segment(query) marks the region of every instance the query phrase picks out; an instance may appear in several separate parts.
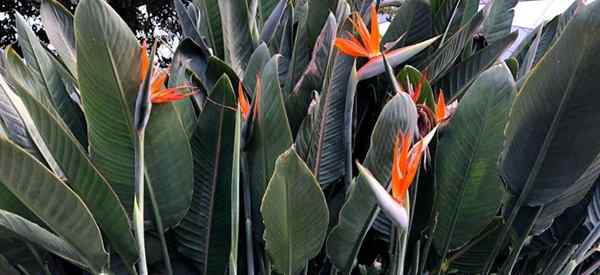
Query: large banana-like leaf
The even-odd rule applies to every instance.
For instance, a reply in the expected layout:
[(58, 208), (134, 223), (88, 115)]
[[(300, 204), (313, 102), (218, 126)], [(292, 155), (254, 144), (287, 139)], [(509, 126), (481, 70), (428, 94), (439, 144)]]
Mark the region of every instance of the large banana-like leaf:
[(8, 189), (24, 204), (51, 229), (76, 249), (85, 261), (86, 266), (96, 273), (107, 263), (108, 256), (104, 248), (101, 234), (91, 214), (81, 199), (67, 186), (41, 163), (10, 141), (4, 138), (0, 138), (0, 178), (0, 182)]
[[(350, 272), (354, 264), (360, 248), (367, 233), (379, 211), (376, 200), (366, 182), (357, 182), (365, 179), (357, 177), (348, 192), (347, 199), (339, 215), (339, 222), (332, 230), (327, 241), (327, 253), (338, 270), (346, 274)], [(388, 185), (391, 174), (393, 146), (400, 132), (406, 133), (410, 131), (417, 132), (417, 110), (409, 96), (405, 92), (394, 96), (384, 107), (377, 121), (371, 137), (371, 145), (364, 161), (364, 165), (380, 183)]]
[(223, 33), (221, 22), (221, 17), (218, 4), (219, 0), (193, 0), (194, 5), (198, 8), (200, 21), (199, 26), (203, 29), (201, 29), (209, 43), (210, 46), (213, 50), (214, 54), (221, 58), (224, 58)]
[(307, 23), (306, 35), (308, 36), (307, 45), (314, 45), (325, 23), (330, 12), (334, 12), (338, 2), (338, 0), (307, 0), (308, 6), (308, 13), (306, 16), (306, 25)]
[(487, 16), (482, 27), (482, 31), (487, 41), (491, 44), (501, 39), (511, 32), (512, 25), (514, 14), (514, 8), (518, 2), (518, 0), (492, 0), (485, 9), (487, 10)]
[(347, 158), (350, 148), (346, 147), (346, 142), (350, 135), (345, 131), (350, 131), (352, 127), (350, 121), (353, 119), (345, 117), (352, 114), (354, 95), (358, 81), (355, 69), (355, 59), (338, 52), (332, 60), (324, 81), (318, 107), (315, 111), (315, 115), (309, 118), (315, 119), (309, 124), (304, 124), (310, 128), (310, 138), (306, 140), (299, 138), (296, 143), (305, 143), (298, 148), (306, 148), (307, 152), (299, 152), (301, 156), (306, 156), (306, 161), (321, 185), (326, 186), (334, 183), (346, 174)]
[(423, 41), (432, 36), (432, 18), (431, 7), (428, 0), (410, 0), (401, 6), (398, 12), (394, 17), (394, 19), (388, 28), (382, 39), (383, 43), (393, 42), (395, 41), (404, 35), (404, 36), (397, 46), (410, 45)]
[(19, 43), (28, 66), (30, 66), (31, 70), (30, 80), (25, 80), (13, 75), (17, 82), (22, 83), (29, 81), (35, 81), (38, 83), (31, 88), (41, 89), (36, 94), (47, 97), (50, 104), (56, 111), (75, 135), (81, 140), (86, 140), (86, 129), (82, 112), (78, 105), (72, 100), (63, 82), (59, 71), (58, 64), (54, 63), (50, 54), (41, 44), (39, 40), (21, 15), (16, 13), (16, 21), (17, 31), (19, 38)]
[[(574, 205), (581, 200), (592, 186), (599, 172), (600, 141), (596, 138), (600, 133), (600, 129), (592, 126), (600, 123), (600, 110), (594, 104), (600, 97), (593, 87), (600, 85), (600, 79), (594, 74), (600, 67), (600, 61), (596, 57), (600, 44), (600, 19), (597, 15), (600, 10), (600, 3), (593, 2), (572, 19), (557, 42), (540, 61), (526, 80), (514, 103), (506, 130), (506, 142), (500, 163), (501, 175), (510, 192), (521, 197), (516, 206), (545, 206), (536, 223), (535, 231), (540, 231), (565, 209)], [(585, 141), (585, 148), (579, 146)]]
[(77, 74), (77, 64), (75, 38), (74, 36), (73, 15), (59, 2), (55, 0), (44, 0), (41, 5), (40, 12), (42, 22), (51, 44), (54, 46), (58, 54), (70, 73), (76, 76)]
[(442, 89), (447, 97), (453, 97), (459, 95), (478, 77), (480, 73), (484, 71), (497, 61), (501, 54), (516, 40), (519, 33), (515, 32), (510, 34), (470, 56), (469, 58), (453, 67), (440, 79), (435, 84), (436, 87)]
[(265, 192), (261, 208), (265, 226), (264, 238), (266, 243), (266, 248), (273, 262), (275, 269), (284, 274), (289, 275), (298, 274), (303, 268), (307, 267), (308, 260), (317, 255), (321, 249), (326, 236), (329, 220), (329, 214), (324, 195), (317, 182), (310, 170), (292, 147), (278, 158), (273, 175)]
[(30, 115), (31, 119), (49, 151), (62, 169), (67, 180), (66, 182), (73, 191), (78, 194), (88, 207), (104, 233), (115, 249), (128, 264), (133, 265), (137, 259), (137, 253), (128, 217), (119, 200), (107, 181), (92, 163), (85, 150), (71, 133), (50, 110), (26, 92), (20, 92), (21, 97)]
[(319, 91), (323, 85), (323, 79), (325, 74), (325, 70), (329, 61), (334, 44), (337, 27), (336, 19), (331, 12), (318, 38), (315, 43), (311, 58), (309, 63), (298, 82), (296, 82), (294, 88), (285, 100), (287, 113), (291, 129), (293, 134), (297, 133), (301, 123), (305, 116), (311, 99), (311, 93), (314, 91)]
[[(112, 186), (129, 212), (132, 208), (134, 187), (134, 149), (133, 108), (140, 82), (140, 48), (133, 34), (124, 22), (108, 4), (100, 0), (84, 0), (79, 3), (75, 16), (75, 35), (77, 43), (79, 81), (83, 106), (85, 110), (89, 128), (90, 153), (95, 164)], [(153, 186), (165, 227), (173, 226), (181, 220), (189, 208), (192, 195), (193, 178), (192, 157), (185, 126), (171, 103), (154, 106), (146, 133), (147, 146), (145, 151), (148, 180)]]
[(268, 47), (265, 43), (261, 43), (256, 49), (251, 56), (246, 70), (243, 79), (243, 83), (252, 96), (254, 96), (257, 82), (257, 77), (260, 77), (262, 70), (266, 64), (271, 58), (271, 54)]
[(468, 245), (463, 248), (454, 254), (455, 256), (450, 257), (448, 261), (449, 261), (450, 270), (455, 269), (461, 272), (469, 274), (477, 274), (482, 272), (486, 259), (496, 244), (499, 235), (504, 226), (501, 218), (495, 218), (481, 233), (480, 235), (469, 241)]
[(226, 1), (218, 1), (220, 16), (221, 14), (221, 23), (223, 32), (224, 55), (225, 59), (232, 67), (239, 76), (245, 71), (249, 59), (255, 47), (255, 42), (252, 35), (252, 29), (250, 26), (249, 9), (246, 1), (224, 0)]
[(35, 244), (71, 262), (80, 266), (85, 267), (85, 260), (81, 258), (78, 251), (74, 247), (63, 240), (59, 237), (36, 224), (28, 220), (13, 213), (5, 211), (0, 209), (0, 226), (27, 241)]
[(472, 34), (476, 31), (483, 21), (484, 17), (483, 11), (480, 11), (466, 24), (460, 28), (457, 32), (445, 41), (441, 48), (437, 50), (429, 60), (424, 70), (427, 71), (430, 79), (435, 80), (442, 76), (444, 72), (453, 65), (455, 61), (460, 55), (467, 43), (472, 40)]
[(433, 236), (433, 243), (438, 252), (445, 257), (448, 250), (459, 248), (476, 236), (493, 220), (502, 202), (504, 192), (496, 166), (498, 156), (501, 151), (504, 140), (503, 132), (516, 89), (516, 85), (510, 72), (503, 63), (492, 67), (480, 75), (463, 97), (456, 112), (440, 136), (437, 147), (435, 164), (436, 194), (434, 210), (438, 215), (436, 230)]
[(177, 236), (179, 251), (194, 262), (204, 274), (224, 274), (229, 261), (230, 252), (238, 248), (231, 245), (232, 235), (237, 228), (237, 221), (232, 221), (231, 217), (238, 214), (238, 164), (239, 158), (234, 157), (239, 153), (239, 123), (239, 114), (236, 110), (236, 99), (232, 85), (227, 76), (223, 75), (210, 94), (210, 98), (200, 116), (193, 136), (191, 141), (194, 155), (194, 195), (192, 201), (192, 206), (179, 226), (175, 230)]
[[(292, 138), (290, 129), (288, 123), (278, 78), (278, 56), (276, 55), (266, 64), (262, 71), (261, 80), (261, 92), (255, 96), (255, 102), (252, 133), (247, 142), (245, 149), (247, 153), (249, 178), (251, 184), (252, 216), (259, 220), (260, 214), (259, 210), (261, 201), (268, 183), (274, 170), (276, 159), (292, 145)], [(262, 223), (255, 223), (255, 234), (262, 234)]]
[[(279, 3), (274, 7), (273, 12), (265, 15), (269, 17), (265, 21), (262, 29), (260, 34), (260, 38), (259, 38), (261, 42), (269, 42), (274, 34), (277, 27), (280, 23), (285, 9), (286, 9), (288, 1), (284, 0), (279, 0)], [(270, 2), (276, 2), (275, 0)], [(262, 1), (261, 2), (262, 7)]]

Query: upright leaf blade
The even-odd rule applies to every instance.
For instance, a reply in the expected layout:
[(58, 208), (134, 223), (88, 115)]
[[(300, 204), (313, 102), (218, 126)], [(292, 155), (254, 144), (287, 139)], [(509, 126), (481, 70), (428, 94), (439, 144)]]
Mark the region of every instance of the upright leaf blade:
[[(594, 72), (600, 67), (600, 62), (596, 57), (596, 50), (600, 48), (600, 19), (597, 15), (600, 10), (600, 3), (591, 3), (572, 19), (557, 42), (545, 55), (526, 80), (514, 103), (506, 130), (506, 142), (500, 163), (501, 175), (511, 193), (527, 195), (524, 202), (527, 206), (545, 206), (539, 217), (535, 231), (539, 232), (566, 208), (574, 205), (581, 200), (592, 186), (598, 174), (600, 146), (600, 142), (594, 137), (600, 134), (598, 128), (589, 126), (600, 122), (600, 110), (593, 104), (600, 96), (593, 88), (600, 84)], [(580, 148), (581, 141), (586, 141), (585, 149)], [(581, 51), (572, 51), (575, 47)]]
[(218, 1), (220, 16), (221, 14), (224, 51), (224, 56), (226, 61), (231, 64), (235, 72), (240, 75), (245, 71), (248, 61), (255, 47), (255, 42), (252, 37), (251, 29), (249, 24), (250, 20), (248, 13), (249, 10), (246, 1)]
[(447, 251), (459, 248), (478, 235), (495, 217), (503, 198), (504, 193), (496, 167), (497, 157), (501, 151), (504, 139), (503, 133), (512, 101), (516, 91), (516, 85), (509, 70), (503, 63), (493, 67), (486, 71), (476, 80), (463, 97), (456, 112), (441, 135), (436, 149), (435, 173), (437, 189), (434, 210), (439, 216), (433, 239), (434, 246), (441, 255), (446, 255)]
[(219, 0), (193, 0), (194, 5), (199, 9), (199, 17), (202, 22), (199, 24), (203, 29), (208, 41), (211, 48), (212, 48), (215, 55), (221, 58), (224, 58), (223, 33), (221, 22), (221, 17), (218, 4)]
[(306, 165), (298, 155), (293, 148), (280, 155), (277, 161), (274, 173), (265, 192), (261, 208), (261, 212), (264, 218), (265, 228), (264, 238), (266, 243), (266, 248), (273, 261), (274, 268), (284, 274), (298, 274), (311, 258), (318, 254), (325, 239), (329, 221), (329, 214), (325, 198), (315, 178)]
[(514, 8), (519, 1), (517, 0), (494, 0), (489, 3), (490, 7), (486, 7), (488, 14), (483, 24), (482, 31), (487, 40), (491, 43), (490, 44), (495, 42), (509, 34), (511, 30), (514, 14)]
[[(366, 235), (379, 211), (376, 200), (366, 182), (356, 182), (364, 180), (358, 176), (348, 192), (347, 199), (339, 215), (338, 224), (332, 229), (327, 241), (327, 253), (338, 270), (345, 273), (349, 273), (353, 266), (359, 250)], [(417, 132), (417, 110), (409, 96), (405, 92), (394, 96), (384, 107), (379, 116), (371, 137), (371, 145), (364, 161), (364, 165), (380, 183), (387, 185), (391, 176), (393, 145), (397, 138), (399, 133)]]
[(74, 36), (73, 15), (59, 2), (55, 0), (44, 0), (41, 5), (40, 12), (41, 18), (50, 42), (54, 47), (71, 74), (77, 77), (77, 64), (75, 38)]
[(234, 198), (237, 188), (236, 160), (235, 156), (240, 145), (235, 143), (240, 131), (236, 127), (236, 123), (238, 114), (235, 110), (236, 106), (236, 99), (232, 85), (225, 74), (216, 84), (210, 95), (211, 100), (206, 105), (199, 118), (194, 135), (191, 142), (194, 153), (194, 195), (192, 201), (192, 206), (180, 225), (176, 229), (179, 251), (195, 263), (204, 274), (223, 274), (228, 264), (231, 250), (237, 249), (232, 246), (232, 234), (235, 229), (231, 217), (238, 212)]

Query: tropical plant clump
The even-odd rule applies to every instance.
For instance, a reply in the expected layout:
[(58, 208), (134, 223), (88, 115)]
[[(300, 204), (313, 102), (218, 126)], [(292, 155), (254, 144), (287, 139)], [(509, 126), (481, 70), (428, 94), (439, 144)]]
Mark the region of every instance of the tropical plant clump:
[[(41, 16), (52, 50), (42, 44), (22, 16), (16, 14), (17, 44), (2, 49), (0, 67), (0, 274), (285, 274), (596, 274), (600, 266), (600, 92), (600, 58), (600, 0), (589, 4), (577, 1), (565, 12), (539, 26), (508, 59), (503, 55), (518, 37), (511, 29), (515, 0), (494, 0), (478, 11), (478, 0), (347, 1), (343, 0), (174, 0), (183, 36), (168, 67), (160, 67), (155, 60), (158, 45), (141, 42), (104, 0), (80, 0), (73, 15), (55, 0), (41, 0)], [(394, 10), (394, 19), (383, 34), (377, 20), (384, 9)]]

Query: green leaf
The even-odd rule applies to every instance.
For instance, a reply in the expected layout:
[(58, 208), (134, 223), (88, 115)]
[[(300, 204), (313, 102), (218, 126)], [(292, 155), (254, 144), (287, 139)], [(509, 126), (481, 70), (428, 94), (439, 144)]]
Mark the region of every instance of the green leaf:
[(345, 130), (351, 130), (350, 119), (346, 120), (346, 114), (352, 114), (354, 96), (358, 81), (355, 69), (355, 58), (338, 53), (333, 59), (324, 81), (318, 107), (315, 111), (315, 115), (308, 118), (314, 120), (305, 127), (311, 127), (309, 140), (298, 139), (299, 147), (309, 151), (298, 153), (306, 158), (306, 162), (322, 186), (327, 186), (334, 183), (346, 174), (347, 160), (350, 148), (346, 147), (346, 142), (349, 137)]
[(321, 33), (315, 43), (311, 58), (309, 63), (299, 80), (295, 84), (294, 88), (285, 100), (287, 113), (291, 129), (294, 136), (298, 131), (303, 120), (306, 115), (313, 91), (321, 90), (323, 83), (325, 73), (334, 45), (336, 33), (337, 25), (335, 17), (330, 13)]
[[(253, 119), (252, 133), (244, 149), (247, 153), (248, 165), (248, 171), (251, 187), (252, 215), (257, 221), (261, 219), (259, 210), (261, 201), (268, 183), (274, 170), (276, 159), (292, 145), (292, 138), (286, 115), (283, 99), (278, 78), (278, 56), (276, 55), (266, 64), (262, 71), (261, 80), (261, 94), (254, 99), (257, 103), (254, 108), (255, 115)], [(255, 224), (256, 233), (259, 237), (262, 233), (263, 228), (261, 223)]]
[(591, 230), (595, 227), (599, 225), (600, 225), (600, 185), (597, 185), (595, 189), (590, 203), (588, 207), (588, 215), (586, 219), (585, 224), (589, 230)]
[(138, 89), (141, 82), (139, 57), (140, 53), (140, 48), (134, 35), (123, 20), (103, 0), (81, 0), (75, 14), (75, 34), (77, 46), (78, 72), (83, 107), (86, 111), (86, 118), (88, 126), (90, 153), (95, 164), (110, 183), (128, 210), (131, 211), (133, 202), (134, 148), (133, 108)]
[(251, 56), (246, 70), (244, 75), (243, 82), (247, 89), (245, 90), (251, 91), (251, 95), (253, 96), (255, 92), (256, 86), (257, 77), (259, 77), (265, 65), (271, 58), (271, 54), (266, 44), (262, 42), (256, 49)]
[(224, 59), (223, 32), (221, 25), (221, 17), (218, 4), (220, 2), (217, 0), (193, 0), (194, 5), (198, 8), (199, 12), (199, 18), (202, 22), (198, 24), (202, 28), (201, 30), (204, 34), (209, 42), (210, 47), (212, 48), (215, 55)]
[(438, 252), (445, 257), (448, 250), (460, 248), (477, 235), (493, 220), (502, 202), (504, 190), (502, 187), (496, 166), (499, 153), (501, 152), (504, 139), (503, 133), (513, 98), (516, 93), (516, 85), (509, 70), (503, 63), (493, 67), (481, 74), (465, 94), (460, 102), (457, 110), (440, 136), (437, 147), (435, 165), (436, 189), (436, 198), (433, 209), (438, 215), (437, 227), (433, 237), (433, 243)]
[(483, 270), (485, 262), (487, 258), (498, 241), (499, 236), (504, 227), (503, 223), (501, 218), (495, 218), (482, 232), (480, 235), (473, 239), (463, 248), (451, 257), (450, 264), (450, 269), (456, 269), (461, 272), (471, 274), (481, 273)]
[(203, 35), (199, 26), (197, 25), (200, 23), (198, 10), (196, 8), (193, 4), (190, 4), (186, 7), (182, 0), (175, 0), (174, 3), (175, 9), (180, 26), (184, 37), (189, 38), (206, 50), (206, 46), (204, 41), (202, 37)]
[[(398, 73), (397, 78), (404, 89), (408, 92), (409, 81), (414, 90), (419, 84), (423, 75), (415, 68), (409, 65), (407, 65)], [(417, 99), (417, 103), (423, 103), (428, 106), (431, 110), (435, 110), (436, 100), (433, 93), (433, 90), (429, 82), (426, 79), (423, 84), (419, 98)]]
[[(593, 2), (573, 18), (564, 31), (560, 38), (535, 67), (526, 80), (514, 103), (506, 130), (506, 142), (500, 163), (501, 176), (512, 194), (525, 194), (525, 206), (544, 206), (537, 223), (541, 225), (546, 224), (566, 209), (580, 201), (592, 186), (599, 172), (600, 141), (595, 138), (600, 133), (600, 129), (589, 126), (600, 123), (600, 110), (593, 105), (600, 97), (592, 87), (599, 85), (600, 78), (595, 77), (596, 68), (600, 65), (600, 61), (596, 57), (600, 44), (600, 19), (597, 15), (600, 10), (600, 3)], [(539, 232), (545, 228), (534, 228), (534, 232)], [(585, 140), (585, 149), (580, 146)]]
[[(339, 215), (338, 224), (332, 229), (327, 241), (327, 253), (338, 270), (346, 274), (351, 271), (360, 248), (365, 237), (379, 211), (375, 198), (366, 182), (357, 182), (366, 180), (358, 176), (350, 187), (346, 201)], [(400, 132), (406, 133), (410, 131), (417, 132), (417, 110), (410, 97), (405, 93), (401, 93), (394, 96), (384, 107), (375, 125), (371, 138), (371, 144), (363, 164), (379, 182), (387, 186), (391, 177), (393, 146)]]
[(74, 36), (73, 15), (59, 2), (55, 0), (44, 0), (41, 5), (40, 12), (42, 22), (49, 40), (56, 50), (61, 59), (72, 75), (77, 76), (77, 64), (75, 38)]
[(90, 210), (102, 230), (115, 249), (128, 264), (133, 265), (137, 259), (137, 253), (129, 222), (129, 219), (118, 198), (104, 177), (92, 163), (83, 147), (79, 144), (77, 140), (55, 115), (28, 93), (21, 93), (21, 97), (39, 134), (43, 139), (49, 151), (55, 158), (67, 178), (67, 183), (71, 189), (80, 196)]
[(431, 7), (428, 1), (424, 0), (410, 0), (401, 6), (387, 30), (382, 39), (382, 43), (394, 42), (403, 35), (404, 36), (397, 46), (410, 45), (427, 39), (432, 37), (432, 18)]
[(518, 0), (494, 0), (487, 5), (490, 5), (484, 8), (487, 10), (487, 16), (482, 27), (482, 31), (487, 41), (491, 44), (501, 39), (511, 32), (512, 25), (514, 14), (514, 8), (518, 2)]
[(68, 261), (80, 266), (85, 267), (85, 260), (81, 258), (78, 251), (72, 246), (57, 236), (36, 224), (15, 214), (5, 211), (0, 209), (0, 226), (23, 239), (35, 244), (59, 256)]
[(449, 69), (460, 55), (467, 43), (472, 40), (474, 32), (478, 29), (484, 19), (484, 15), (482, 11), (480, 11), (465, 25), (461, 27), (458, 31), (445, 42), (442, 47), (435, 52), (432, 56), (424, 69), (428, 73), (429, 79), (434, 81), (443, 76), (443, 73)]
[(335, 9), (339, 0), (308, 0), (308, 12), (306, 22), (307, 25), (306, 34), (308, 38), (307, 45), (314, 45), (327, 19), (330, 12), (335, 12)]
[(53, 231), (74, 247), (86, 262), (85, 263), (92, 271), (97, 272), (107, 264), (108, 255), (104, 249), (101, 234), (91, 214), (83, 202), (76, 194), (41, 163), (10, 141), (4, 138), (0, 138), (0, 150), (4, 153), (0, 154), (0, 181), (9, 190)]
[(210, 100), (205, 106), (199, 118), (194, 135), (191, 141), (194, 154), (194, 194), (190, 210), (176, 230), (179, 251), (195, 263), (203, 274), (224, 274), (229, 261), (230, 251), (237, 249), (232, 246), (233, 237), (237, 238), (236, 229), (237, 220), (231, 218), (238, 213), (237, 200), (238, 178), (239, 144), (239, 113), (235, 111), (236, 107), (236, 99), (232, 85), (227, 76), (223, 75), (210, 94)]
[[(39, 90), (34, 92), (42, 97), (46, 97), (48, 99), (40, 102), (50, 105), (56, 111), (76, 136), (81, 140), (86, 140), (86, 128), (82, 111), (79, 107), (71, 98), (63, 82), (58, 68), (59, 64), (54, 62), (53, 58), (50, 54), (41, 44), (39, 40), (21, 15), (17, 13), (16, 18), (17, 32), (19, 36), (19, 44), (23, 52), (23, 55), (30, 73), (28, 76), (24, 75), (21, 77), (27, 77), (31, 79), (23, 79), (14, 74), (13, 75), (14, 80), (19, 83), (24, 83), (31, 81), (36, 83), (29, 88)], [(21, 85), (27, 87), (25, 83)]]
[(250, 20), (248, 13), (249, 10), (246, 1), (218, 1), (223, 36), (224, 52), (225, 61), (230, 64), (236, 73), (240, 75), (245, 71), (248, 61), (255, 48), (255, 42), (253, 39), (249, 22)]
[(267, 250), (277, 271), (287, 275), (297, 274), (307, 266), (308, 260), (316, 256), (320, 251), (326, 236), (329, 220), (329, 213), (324, 195), (312, 173), (292, 147), (277, 159), (274, 173), (266, 190), (261, 207), (261, 212), (264, 218), (265, 228), (264, 238)]
[(450, 98), (461, 95), (480, 74), (494, 64), (505, 50), (516, 40), (519, 33), (515, 32), (510, 34), (490, 45), (475, 53), (467, 59), (451, 68), (446, 74), (435, 83), (436, 88), (442, 89), (447, 97)]

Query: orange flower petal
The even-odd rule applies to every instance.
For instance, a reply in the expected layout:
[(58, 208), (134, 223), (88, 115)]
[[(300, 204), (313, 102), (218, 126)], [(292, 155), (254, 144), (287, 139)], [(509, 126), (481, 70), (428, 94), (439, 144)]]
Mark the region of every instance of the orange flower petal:
[(436, 107), (436, 111), (435, 113), (436, 117), (436, 121), (437, 123), (441, 123), (446, 117), (446, 109), (445, 98), (442, 90), (440, 90), (438, 94), (438, 97)]
[(195, 93), (190, 93), (184, 94), (178, 91), (178, 87), (174, 88), (162, 89), (161, 90), (153, 91), (151, 95), (151, 102), (154, 104), (173, 102), (181, 100), (185, 98), (194, 94)]
[(405, 134), (400, 134), (397, 139), (394, 148), (394, 153), (392, 171), (392, 194), (394, 198), (399, 202), (403, 201), (407, 187), (406, 178), (409, 171), (409, 162), (408, 164), (410, 144), (412, 133)]
[(417, 102), (420, 97), (421, 92), (426, 79), (425, 75), (422, 75), (417, 86), (414, 90), (413, 94), (412, 95), (413, 102), (417, 103)]
[(342, 52), (347, 55), (355, 57), (368, 57), (369, 55), (368, 51), (361, 46), (361, 45), (356, 43), (355, 41), (342, 38), (336, 38), (335, 43), (336, 47)]
[(145, 40), (143, 40), (140, 51), (140, 76), (140, 80), (144, 80), (146, 72), (147, 72), (149, 65), (149, 58), (147, 52), (147, 47), (148, 47)]
[(356, 30), (359, 34), (363, 43), (365, 49), (371, 48), (369, 47), (371, 38), (368, 30), (364, 22), (360, 16), (356, 13), (356, 12), (352, 14), (352, 19), (350, 20)]
[(239, 107), (244, 119), (247, 119), (249, 114), (250, 108), (249, 104), (244, 93), (243, 88), (242, 81), (238, 82), (238, 95)]
[(168, 75), (164, 72), (157, 72), (153, 77), (151, 84), (151, 88), (150, 86), (151, 91), (157, 91), (161, 90), (165, 83)]
[(378, 25), (378, 14), (375, 5), (371, 5), (370, 13), (371, 21), (371, 28), (370, 39), (369, 44), (371, 53), (376, 54), (380, 53), (380, 48), (381, 38)]

